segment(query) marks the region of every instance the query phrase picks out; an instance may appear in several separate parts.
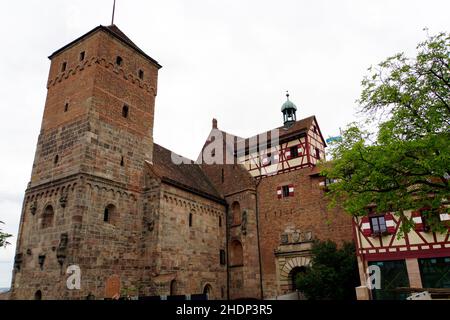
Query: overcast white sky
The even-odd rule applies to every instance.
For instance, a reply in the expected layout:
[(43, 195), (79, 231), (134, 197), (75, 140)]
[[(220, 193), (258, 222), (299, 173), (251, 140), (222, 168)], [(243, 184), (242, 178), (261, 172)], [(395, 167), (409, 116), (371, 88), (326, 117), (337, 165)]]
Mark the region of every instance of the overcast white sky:
[[(340, 128), (353, 120), (361, 81), (368, 67), (399, 51), (414, 54), (416, 44), (426, 37), (423, 27), (428, 27), (430, 34), (449, 30), (450, 2), (445, 0), (414, 1), (410, 0), (369, 1), (237, 0), (117, 0), (116, 24), (139, 46), (164, 66), (160, 71), (154, 133), (155, 141), (185, 156), (196, 159), (199, 151), (210, 130), (212, 117), (218, 118), (220, 129), (245, 137), (280, 126), (282, 122), (280, 108), (285, 99), (284, 93), (288, 89), (299, 110), (298, 119), (315, 114), (325, 136), (338, 134)], [(1, 94), (0, 161), (0, 219), (6, 223), (6, 231), (17, 234), (23, 196), (30, 174), (45, 101), (49, 62), (47, 55), (100, 24), (109, 25), (113, 0), (15, 0), (2, 3), (0, 14), (0, 90)], [(9, 287), (15, 247), (11, 245), (6, 249), (0, 248), (0, 287)]]

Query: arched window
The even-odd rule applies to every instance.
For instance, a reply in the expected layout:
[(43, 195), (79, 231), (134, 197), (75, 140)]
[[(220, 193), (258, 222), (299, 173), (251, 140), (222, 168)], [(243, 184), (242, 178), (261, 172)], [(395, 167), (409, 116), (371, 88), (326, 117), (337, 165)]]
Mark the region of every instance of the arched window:
[(212, 289), (211, 285), (207, 284), (208, 285), (205, 285), (203, 292), (204, 295), (206, 295), (208, 301), (210, 298), (212, 293)]
[(105, 208), (104, 212), (103, 221), (111, 224), (115, 224), (117, 221), (117, 211), (114, 205), (110, 204)]
[(241, 242), (237, 240), (233, 240), (231, 244), (230, 253), (230, 265), (233, 266), (242, 266), (243, 264), (243, 248)]
[(172, 280), (170, 284), (170, 296), (173, 296), (177, 294), (177, 284), (176, 280)]
[(42, 300), (42, 294), (41, 290), (37, 290), (34, 295), (34, 300)]
[(124, 118), (128, 118), (129, 114), (129, 107), (126, 105), (124, 105), (122, 111), (122, 115)]
[(232, 205), (232, 225), (240, 225), (241, 223), (241, 210), (239, 202), (234, 202)]
[(48, 205), (45, 209), (43, 213), (42, 220), (42, 228), (47, 228), (52, 226), (53, 222), (54, 214), (54, 210), (52, 206), (50, 205)]

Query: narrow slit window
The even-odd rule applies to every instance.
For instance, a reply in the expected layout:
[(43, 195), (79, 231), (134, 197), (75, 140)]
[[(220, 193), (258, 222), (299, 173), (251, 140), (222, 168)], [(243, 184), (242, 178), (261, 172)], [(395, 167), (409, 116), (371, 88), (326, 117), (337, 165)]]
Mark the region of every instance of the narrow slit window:
[(116, 64), (117, 66), (121, 66), (123, 62), (123, 59), (119, 56), (117, 56), (116, 60)]
[(124, 158), (122, 155), (120, 164), (123, 168), (124, 164)]
[(144, 71), (143, 70), (139, 70), (138, 75), (139, 73), (139, 77), (142, 81), (144, 78)]
[(85, 52), (84, 51), (80, 53), (80, 61), (84, 61), (85, 57)]
[(128, 118), (129, 114), (129, 107), (126, 105), (124, 105), (122, 111), (122, 115), (124, 118)]
[(107, 208), (105, 208), (104, 212), (104, 216), (103, 218), (104, 222), (109, 222), (109, 216), (110, 218), (109, 213), (109, 209)]
[(61, 68), (61, 72), (65, 72), (67, 68), (67, 62), (63, 62)]
[(56, 155), (54, 159), (54, 163), (55, 165), (58, 164), (59, 160), (59, 155)]
[(69, 109), (69, 103), (66, 103), (64, 107), (64, 112), (67, 112)]
[(193, 223), (193, 215), (191, 212), (189, 215), (189, 227), (192, 227)]

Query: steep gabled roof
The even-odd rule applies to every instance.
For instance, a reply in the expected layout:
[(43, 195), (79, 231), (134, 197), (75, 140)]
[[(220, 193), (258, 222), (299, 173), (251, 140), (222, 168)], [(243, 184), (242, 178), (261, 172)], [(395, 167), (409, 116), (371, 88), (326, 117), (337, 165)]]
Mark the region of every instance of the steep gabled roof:
[(73, 41), (56, 51), (48, 57), (51, 59), (62, 52), (79, 42), (95, 33), (99, 31), (103, 31), (113, 36), (124, 44), (136, 51), (159, 68), (163, 67), (159, 63), (148, 55), (141, 49), (127, 36), (115, 25), (105, 26), (100, 25)]
[(172, 151), (169, 150), (157, 144), (154, 144), (153, 155), (153, 164), (148, 163), (151, 169), (162, 181), (177, 187), (224, 204), (224, 200), (217, 190), (198, 164), (196, 164), (192, 161), (188, 164), (175, 164), (172, 160)]
[[(279, 136), (278, 138), (281, 144), (282, 143), (289, 140), (294, 137), (299, 135), (306, 134), (315, 122), (317, 125), (317, 121), (315, 116), (312, 116), (299, 120), (295, 122), (291, 125), (287, 127), (283, 126), (273, 129), (278, 131)], [(267, 131), (249, 138), (244, 139), (246, 148), (248, 148), (250, 141), (257, 141), (258, 136), (266, 134), (267, 138), (267, 141), (271, 141), (272, 138), (271, 131)], [(327, 145), (323, 137), (319, 127), (318, 126), (319, 134), (325, 146)], [(235, 150), (237, 150), (238, 144), (235, 145)]]

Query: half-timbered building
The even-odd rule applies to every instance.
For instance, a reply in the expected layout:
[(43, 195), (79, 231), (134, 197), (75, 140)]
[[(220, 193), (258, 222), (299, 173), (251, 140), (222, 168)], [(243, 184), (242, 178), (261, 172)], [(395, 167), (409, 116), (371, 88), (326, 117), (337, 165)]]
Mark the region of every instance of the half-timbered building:
[[(414, 220), (414, 228), (408, 233), (400, 235), (400, 230), (402, 219), (390, 212), (384, 213), (379, 213), (373, 207), (367, 216), (355, 218), (353, 222), (361, 283), (361, 287), (357, 288), (358, 298), (363, 299), (404, 299), (411, 292), (405, 291), (399, 291), (398, 288), (410, 288), (427, 290), (439, 288), (450, 288), (450, 232), (432, 232), (423, 214), (423, 210), (410, 210), (405, 212), (405, 218)], [(441, 213), (439, 217), (441, 221), (448, 224), (450, 231), (450, 218), (448, 213)], [(371, 266), (376, 266), (379, 273), (378, 285), (376, 285), (375, 271), (367, 269)]]

